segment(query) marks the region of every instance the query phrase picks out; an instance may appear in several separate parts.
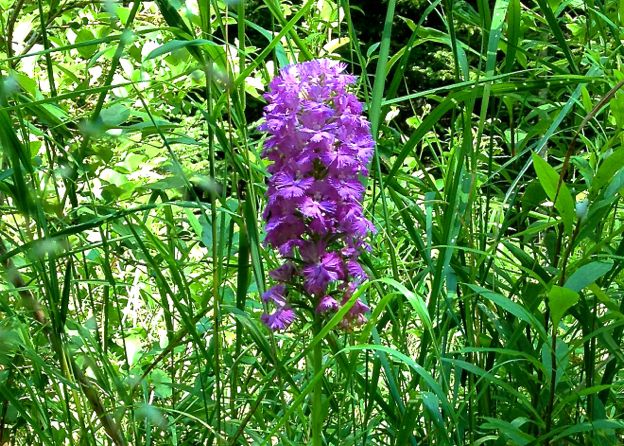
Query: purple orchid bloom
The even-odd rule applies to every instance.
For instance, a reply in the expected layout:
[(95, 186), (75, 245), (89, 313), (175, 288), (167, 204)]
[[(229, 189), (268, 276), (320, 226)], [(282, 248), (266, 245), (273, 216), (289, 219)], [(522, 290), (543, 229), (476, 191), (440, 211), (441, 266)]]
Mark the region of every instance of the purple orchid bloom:
[[(320, 59), (287, 66), (271, 82), (265, 97), (268, 103), (264, 110), (264, 122), (258, 129), (269, 133), (261, 155), (272, 163), (266, 168), (270, 175), (267, 191), (268, 203), (263, 215), (267, 223), (265, 245), (275, 248), (286, 261), (269, 275), (278, 283), (262, 295), (263, 301), (277, 308), (272, 314), (264, 314), (261, 319), (272, 330), (284, 330), (295, 320), (295, 314), (289, 301), (295, 289), (306, 295), (318, 314), (331, 315), (341, 308), (367, 276), (358, 260), (359, 254), (369, 246), (364, 239), (376, 229), (364, 215), (361, 202), (365, 189), (359, 178), (367, 174), (374, 147), (370, 124), (362, 114), (362, 105), (349, 90), (357, 78), (345, 73), (346, 65), (329, 59)], [(345, 316), (341, 325), (348, 329), (363, 323), (369, 306), (358, 299)]]

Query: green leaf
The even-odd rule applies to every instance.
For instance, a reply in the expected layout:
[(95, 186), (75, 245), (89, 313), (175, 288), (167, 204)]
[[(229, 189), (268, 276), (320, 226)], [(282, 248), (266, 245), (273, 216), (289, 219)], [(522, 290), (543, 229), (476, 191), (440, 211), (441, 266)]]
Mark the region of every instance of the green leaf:
[(11, 77), (15, 78), (20, 86), (23, 90), (31, 95), (31, 96), (36, 97), (38, 93), (40, 97), (41, 95), (37, 86), (37, 82), (33, 79), (20, 73), (15, 71), (10, 72)]
[(509, 5), (509, 0), (498, 0), (495, 2), (491, 25), (487, 50), (486, 71), (489, 75), (493, 75), (496, 64), (496, 57), (503, 26)]
[(378, 353), (383, 352), (409, 367), (422, 378), (429, 388), (447, 410), (450, 408), (448, 401), (444, 394), (440, 385), (433, 377), (430, 372), (408, 356), (392, 348), (386, 346), (373, 344), (365, 344), (344, 347), (342, 352), (362, 350), (371, 350)]
[(193, 40), (172, 40), (157, 48), (152, 51), (146, 56), (145, 60), (150, 60), (165, 54), (167, 54), (183, 48), (191, 48), (205, 46), (212, 46), (217, 47), (218, 45), (213, 42), (209, 40), (201, 39), (197, 39)]
[(164, 190), (184, 188), (186, 185), (184, 178), (180, 176), (172, 176), (170, 177), (164, 178), (153, 183), (146, 185), (147, 188), (154, 190)]
[(587, 286), (587, 289), (592, 292), (603, 305), (611, 311), (613, 316), (620, 319), (624, 319), (624, 315), (620, 312), (619, 303), (614, 299), (613, 299), (604, 291), (597, 285), (594, 283)]
[(510, 422), (488, 417), (484, 417), (487, 421), (481, 425), (481, 429), (493, 429), (498, 431), (505, 437), (512, 441), (516, 445), (526, 445), (533, 441), (534, 437), (527, 433), (522, 431), (516, 424), (515, 422)]
[(443, 429), (444, 425), (444, 421), (440, 409), (440, 402), (437, 396), (431, 392), (425, 391), (421, 393), (422, 401), (427, 413), (430, 415), (433, 421), (437, 426), (438, 428)]
[(601, 429), (616, 429), (620, 430), (624, 429), (624, 421), (613, 419), (604, 419), (602, 420), (594, 420), (590, 422), (587, 422), (570, 425), (556, 436), (552, 438), (552, 441), (557, 441), (576, 433), (597, 431)]
[(166, 429), (167, 425), (167, 421), (160, 410), (156, 407), (146, 403), (142, 403), (144, 404), (139, 405), (135, 413), (136, 419), (144, 422), (148, 422), (153, 425), (157, 426), (162, 429)]
[(150, 374), (150, 379), (154, 387), (154, 392), (157, 397), (164, 398), (169, 398), (172, 394), (172, 385), (171, 377), (164, 371), (160, 369), (154, 369)]
[(130, 15), (130, 9), (126, 7), (124, 7), (118, 6), (115, 11), (117, 16), (124, 25), (127, 23)]
[(563, 53), (568, 62), (570, 71), (577, 74), (579, 71), (574, 60), (573, 54), (564, 35), (552, 10), (545, 0), (536, 0), (548, 24), (553, 35), (559, 44), (559, 48)]
[(560, 177), (556, 170), (538, 155), (534, 153), (532, 158), (534, 167), (541, 185), (551, 201), (553, 201), (554, 205), (562, 219), (566, 233), (571, 234), (575, 218), (575, 205), (571, 194), (565, 183), (560, 182)]
[(507, 18), (508, 24), (507, 28), (508, 32), (507, 53), (506, 52), (504, 71), (506, 73), (511, 71), (515, 61), (517, 48), (520, 34), (521, 12), (520, 0), (511, 0), (509, 6), (509, 10)]
[(378, 281), (389, 284), (399, 291), (408, 301), (412, 306), (428, 330), (433, 330), (432, 323), (426, 305), (420, 296), (417, 295), (395, 280), (391, 278), (383, 278)]
[[(554, 385), (557, 386), (563, 376), (569, 361), (569, 348), (567, 344), (560, 339), (556, 339), (555, 352), (556, 375)], [(541, 351), (543, 369), (545, 370), (547, 376), (551, 376), (553, 364), (552, 363), (552, 349), (551, 340), (543, 343)]]
[(115, 170), (108, 168), (101, 170), (100, 177), (101, 179), (109, 183), (121, 188), (129, 182), (128, 177), (124, 174)]
[(613, 265), (613, 261), (595, 261), (580, 267), (569, 277), (564, 286), (569, 289), (578, 292), (590, 285), (612, 269)]
[(141, 132), (143, 137), (175, 129), (180, 126), (177, 124), (168, 122), (168, 121), (158, 119), (153, 122), (141, 122), (125, 126), (122, 127), (124, 134), (130, 134), (136, 132)]
[(555, 327), (558, 324), (562, 317), (570, 308), (576, 304), (579, 298), (579, 294), (575, 291), (571, 289), (554, 285), (549, 292), (548, 297), (548, 303), (551, 313), (552, 322)]
[[(85, 44), (96, 39), (92, 32), (88, 29), (83, 27), (77, 33), (76, 37), (75, 44)], [(88, 59), (92, 57), (97, 52), (98, 48), (95, 44), (93, 45), (81, 45), (76, 48), (81, 57)]]
[(100, 118), (102, 119), (103, 125), (107, 128), (112, 128), (117, 127), (128, 119), (130, 115), (130, 111), (124, 106), (120, 104), (115, 104), (111, 106), (104, 109), (100, 112)]
[(611, 113), (615, 121), (616, 125), (620, 129), (624, 127), (624, 95), (622, 92), (618, 91), (615, 95), (610, 102), (610, 107)]
[(592, 193), (597, 193), (603, 186), (607, 184), (624, 165), (624, 149), (620, 148), (620, 149), (611, 154), (609, 157), (602, 162), (592, 182), (591, 189)]
[(522, 306), (512, 301), (508, 298), (502, 295), (478, 286), (470, 284), (468, 286), (474, 291), (515, 316), (529, 324), (538, 331), (544, 339), (547, 337), (544, 329), (541, 323), (530, 313)]
[(211, 247), (213, 242), (212, 227), (212, 222), (207, 219), (205, 215), (199, 216), (199, 222), (202, 228), (201, 238), (203, 243), (206, 247)]

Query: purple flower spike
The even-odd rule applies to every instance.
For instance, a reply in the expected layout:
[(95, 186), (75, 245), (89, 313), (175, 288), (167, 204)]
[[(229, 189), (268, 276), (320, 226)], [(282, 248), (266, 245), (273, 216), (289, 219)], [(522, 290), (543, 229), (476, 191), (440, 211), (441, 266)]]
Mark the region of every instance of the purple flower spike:
[(279, 307), (282, 307), (286, 305), (286, 300), (285, 296), (286, 292), (286, 287), (282, 284), (273, 287), (263, 294), (262, 298), (265, 303), (272, 302)]
[(327, 295), (320, 299), (318, 306), (316, 308), (316, 313), (323, 314), (329, 312), (333, 312), (337, 311), (340, 307), (339, 303), (331, 296)]
[(287, 262), (278, 268), (274, 270), (269, 273), (270, 277), (277, 281), (282, 282), (289, 282), (292, 278), (295, 271), (295, 267), (291, 262)]
[(353, 318), (356, 318), (366, 313), (371, 310), (370, 309), (366, 304), (359, 299), (356, 300), (356, 301), (349, 311), (349, 316)]
[[(285, 67), (271, 82), (265, 97), (269, 103), (264, 110), (264, 123), (258, 128), (268, 133), (262, 156), (272, 162), (267, 169), (270, 174), (267, 191), (268, 204), (263, 214), (266, 221), (265, 244), (276, 249), (285, 260), (284, 264), (269, 274), (278, 284), (263, 294), (263, 301), (276, 307), (275, 313), (262, 315), (262, 320), (272, 330), (286, 329), (296, 317), (289, 301), (295, 289), (305, 294), (319, 314), (330, 315), (340, 309), (367, 276), (358, 261), (359, 253), (369, 246), (364, 239), (376, 229), (364, 215), (361, 203), (365, 189), (359, 178), (368, 174), (367, 166), (373, 154), (374, 146), (369, 123), (362, 114), (362, 105), (350, 91), (357, 78), (345, 73), (346, 65), (333, 60), (319, 59)], [(364, 322), (368, 307), (359, 299), (346, 315), (341, 325), (349, 329)], [(340, 294), (341, 304), (332, 295)]]
[(287, 307), (277, 309), (273, 314), (263, 314), (261, 318), (264, 323), (273, 331), (283, 330), (289, 327), (295, 318), (295, 314), (293, 310)]

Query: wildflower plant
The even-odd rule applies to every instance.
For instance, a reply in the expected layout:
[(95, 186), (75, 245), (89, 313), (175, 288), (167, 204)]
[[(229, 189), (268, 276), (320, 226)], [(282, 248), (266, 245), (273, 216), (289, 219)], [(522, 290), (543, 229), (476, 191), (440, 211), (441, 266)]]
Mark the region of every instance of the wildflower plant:
[[(271, 83), (266, 97), (268, 104), (264, 110), (265, 122), (258, 128), (269, 133), (262, 156), (269, 160), (268, 203), (263, 215), (266, 222), (266, 244), (276, 249), (285, 261), (269, 275), (278, 283), (263, 294), (263, 300), (274, 308), (274, 312), (263, 314), (262, 319), (271, 330), (286, 329), (295, 320), (294, 303), (313, 308), (318, 315), (329, 316), (339, 310), (350, 298), (356, 289), (367, 277), (357, 259), (362, 251), (370, 248), (365, 239), (375, 228), (364, 216), (361, 203), (364, 192), (362, 179), (368, 175), (367, 166), (371, 158), (374, 146), (369, 123), (362, 114), (362, 105), (349, 90), (356, 78), (345, 73), (346, 65), (334, 60), (318, 59), (285, 67)], [(344, 329), (364, 323), (368, 306), (358, 298), (341, 323)]]

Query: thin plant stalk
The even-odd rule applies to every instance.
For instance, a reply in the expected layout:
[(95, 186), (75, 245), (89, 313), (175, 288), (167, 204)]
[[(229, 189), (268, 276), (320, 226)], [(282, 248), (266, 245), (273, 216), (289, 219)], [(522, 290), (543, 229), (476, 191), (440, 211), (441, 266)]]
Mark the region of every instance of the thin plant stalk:
[[(313, 391), (311, 412), (312, 414), (312, 446), (320, 446), (323, 444), (322, 439), (323, 418), (322, 407), (322, 378), (316, 381)], [(316, 378), (318, 374), (322, 372), (323, 368), (322, 364), (323, 360), (322, 344), (320, 341), (315, 344), (313, 351), (313, 377)], [(321, 317), (317, 314), (315, 314), (313, 326), (313, 334), (315, 338), (320, 333), (322, 326)]]

